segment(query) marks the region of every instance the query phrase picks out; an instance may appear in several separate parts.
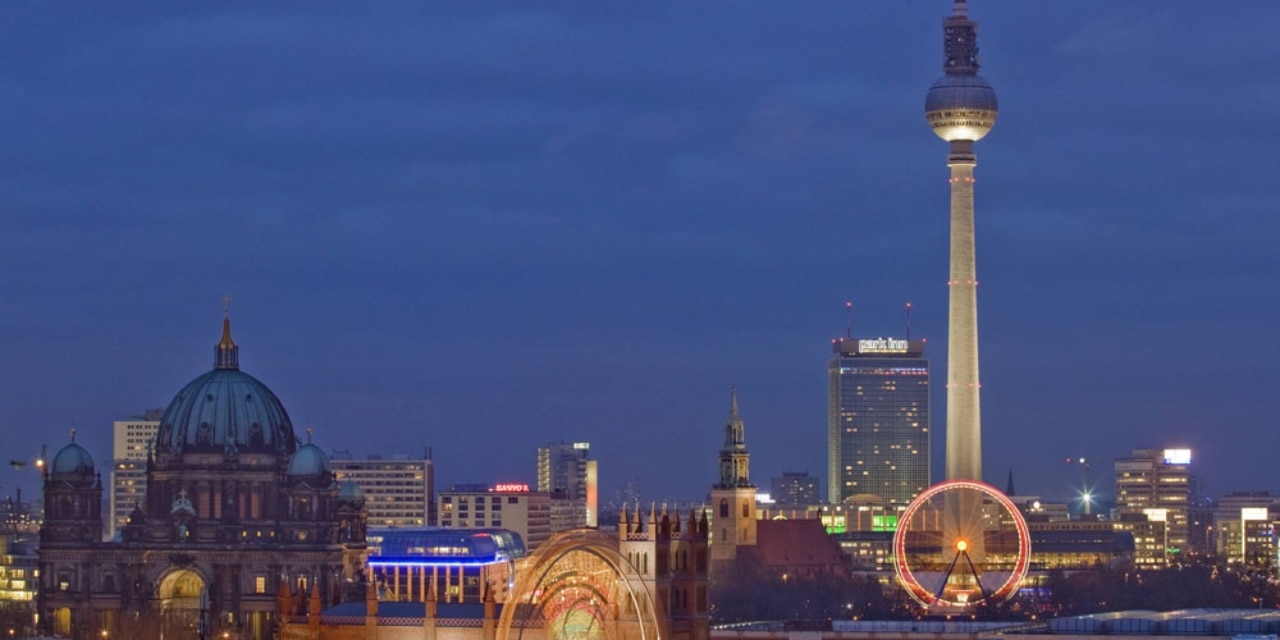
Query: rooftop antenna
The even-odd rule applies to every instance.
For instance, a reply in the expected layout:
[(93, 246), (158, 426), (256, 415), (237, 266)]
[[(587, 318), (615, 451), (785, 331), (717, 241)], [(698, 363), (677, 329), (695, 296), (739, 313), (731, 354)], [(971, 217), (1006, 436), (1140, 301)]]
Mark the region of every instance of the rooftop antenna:
[(851, 339), (852, 337), (851, 331), (852, 325), (852, 302), (847, 300), (845, 304), (846, 310), (846, 338)]
[(911, 315), (912, 305), (910, 301), (907, 301), (905, 305), (906, 329), (906, 338), (909, 342), (911, 333)]

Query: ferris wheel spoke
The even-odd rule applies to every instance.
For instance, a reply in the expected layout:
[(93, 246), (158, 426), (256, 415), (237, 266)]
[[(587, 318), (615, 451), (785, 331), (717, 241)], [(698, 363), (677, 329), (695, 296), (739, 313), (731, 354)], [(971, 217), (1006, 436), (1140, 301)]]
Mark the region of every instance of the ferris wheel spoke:
[(989, 597), (989, 593), (983, 585), (981, 578), (981, 573), (974, 565), (968, 553), (962, 552), (967, 563), (974, 577), (974, 579), (983, 598), (985, 600)]
[(948, 582), (960, 557), (962, 552), (957, 552), (940, 581), (935, 594), (935, 598), (942, 599)]

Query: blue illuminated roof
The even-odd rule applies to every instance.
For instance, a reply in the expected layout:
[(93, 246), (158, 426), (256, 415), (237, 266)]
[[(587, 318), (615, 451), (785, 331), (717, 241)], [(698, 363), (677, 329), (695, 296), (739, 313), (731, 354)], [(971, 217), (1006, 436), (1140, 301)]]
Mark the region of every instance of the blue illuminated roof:
[(369, 562), (371, 566), (392, 564), (399, 565), (476, 566), (509, 561), (525, 557), (526, 549), (520, 534), (504, 529), (463, 529), (428, 527), (429, 528), (372, 530), (368, 532)]
[[(437, 619), (468, 620), (480, 620), (484, 618), (484, 605), (480, 603), (451, 603), (439, 602), (437, 606)], [(361, 601), (343, 603), (322, 611), (322, 621), (326, 624), (349, 624), (351, 620), (358, 619), (362, 621), (366, 613), (366, 603)], [(425, 602), (379, 602), (377, 615), (379, 619), (423, 618), (425, 614)], [(502, 607), (500, 602), (496, 607), (495, 615), (500, 615)]]

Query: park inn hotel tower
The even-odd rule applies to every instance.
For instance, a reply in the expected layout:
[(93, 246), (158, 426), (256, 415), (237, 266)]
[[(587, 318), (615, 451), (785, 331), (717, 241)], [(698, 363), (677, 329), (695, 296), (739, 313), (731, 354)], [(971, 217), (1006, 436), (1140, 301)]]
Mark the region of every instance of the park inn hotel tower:
[(887, 338), (869, 339), (842, 338), (833, 341), (833, 356), (829, 363), (828, 482), (828, 501), (836, 505), (856, 496), (876, 496), (892, 507), (903, 508), (918, 494), (930, 485), (929, 363), (924, 354), (925, 341)]

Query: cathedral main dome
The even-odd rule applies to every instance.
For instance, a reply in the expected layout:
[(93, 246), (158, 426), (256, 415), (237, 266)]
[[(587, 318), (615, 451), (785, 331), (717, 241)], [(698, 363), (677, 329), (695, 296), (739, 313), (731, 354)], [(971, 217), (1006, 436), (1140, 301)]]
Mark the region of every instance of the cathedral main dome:
[(267, 453), (290, 457), (297, 448), (293, 427), (283, 405), (271, 390), (255, 378), (238, 369), (238, 348), (231, 339), (229, 320), (224, 319), (222, 338), (215, 348), (215, 368), (193, 380), (180, 390), (164, 412), (156, 438), (155, 449), (156, 454), (213, 453), (231, 454), (241, 452)]

